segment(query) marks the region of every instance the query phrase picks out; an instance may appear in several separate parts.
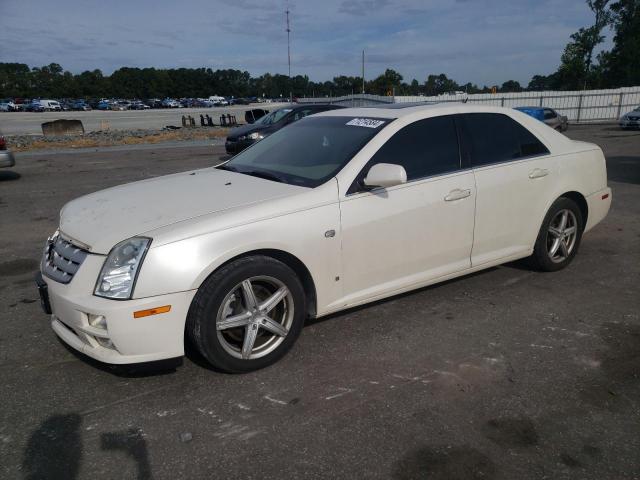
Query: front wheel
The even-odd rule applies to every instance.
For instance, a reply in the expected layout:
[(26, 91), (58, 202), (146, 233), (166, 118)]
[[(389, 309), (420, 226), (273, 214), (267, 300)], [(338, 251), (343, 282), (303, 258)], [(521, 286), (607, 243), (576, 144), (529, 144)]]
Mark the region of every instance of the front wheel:
[(301, 332), (305, 318), (305, 297), (302, 285), (294, 271), (282, 262), (266, 256), (250, 256), (233, 261), (212, 274), (203, 284), (194, 298), (187, 318), (187, 334), (200, 353), (216, 368), (231, 373), (249, 372), (273, 364), (288, 352)]
[(533, 254), (530, 259), (534, 267), (542, 271), (557, 271), (567, 266), (573, 259), (577, 253), (584, 227), (581, 211), (576, 203), (569, 198), (562, 197), (555, 201), (547, 213), (543, 222), (536, 241)]

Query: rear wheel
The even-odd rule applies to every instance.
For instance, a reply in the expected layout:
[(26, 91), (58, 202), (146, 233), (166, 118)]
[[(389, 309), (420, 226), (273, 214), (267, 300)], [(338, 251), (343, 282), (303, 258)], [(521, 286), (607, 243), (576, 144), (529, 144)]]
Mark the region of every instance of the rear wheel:
[(584, 227), (583, 223), (582, 214), (577, 204), (569, 198), (561, 197), (550, 208), (543, 222), (536, 241), (533, 254), (530, 259), (534, 267), (543, 271), (557, 271), (567, 266), (573, 259), (577, 253)]
[(216, 368), (229, 372), (247, 372), (265, 367), (277, 361), (291, 348), (301, 331), (305, 317), (305, 296), (300, 280), (288, 266), (270, 257), (262, 256), (250, 256), (232, 262), (211, 275), (202, 285), (192, 303), (187, 320), (187, 334), (200, 353)]

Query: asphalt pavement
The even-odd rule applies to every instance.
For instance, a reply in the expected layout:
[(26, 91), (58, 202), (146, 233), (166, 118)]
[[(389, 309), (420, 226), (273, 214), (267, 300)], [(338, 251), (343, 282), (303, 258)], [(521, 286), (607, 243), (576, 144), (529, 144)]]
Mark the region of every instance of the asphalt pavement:
[(558, 273), (534, 273), (520, 263), (509, 264), (308, 323), (293, 351), (273, 367), (245, 375), (227, 375), (210, 370), (198, 356), (190, 352), (179, 367), (162, 371), (113, 370), (83, 358), (57, 340), (38, 304), (33, 278), (46, 237), (55, 230), (61, 205), (80, 195), (125, 182), (215, 164), (223, 152), (221, 146), (162, 147), (18, 155), (15, 169), (0, 171), (0, 453), (0, 478), (129, 479), (303, 478), (552, 479), (640, 479), (640, 132), (623, 132), (613, 126), (570, 127), (568, 136), (601, 144), (607, 156), (614, 202), (608, 218), (585, 236), (574, 263)]

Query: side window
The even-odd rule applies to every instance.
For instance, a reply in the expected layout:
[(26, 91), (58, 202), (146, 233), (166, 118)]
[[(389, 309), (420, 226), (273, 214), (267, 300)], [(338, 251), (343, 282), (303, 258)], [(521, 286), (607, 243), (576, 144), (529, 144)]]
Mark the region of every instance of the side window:
[(553, 110), (549, 109), (545, 109), (544, 112), (544, 116), (545, 120), (550, 119), (556, 118), (557, 116), (556, 114)]
[(382, 146), (371, 159), (367, 169), (378, 163), (389, 163), (402, 165), (406, 169), (408, 181), (444, 173), (460, 170), (460, 156), (456, 128), (453, 116), (440, 116), (417, 121), (401, 129)]
[(471, 113), (462, 115), (465, 133), (466, 151), (470, 154), (472, 166), (476, 167), (495, 163), (506, 162), (525, 157), (549, 153), (546, 147), (530, 132), (524, 127), (506, 115), (490, 113)]
[(306, 109), (302, 110), (299, 110), (295, 112), (294, 116), (293, 121), (297, 121), (313, 113), (311, 109)]

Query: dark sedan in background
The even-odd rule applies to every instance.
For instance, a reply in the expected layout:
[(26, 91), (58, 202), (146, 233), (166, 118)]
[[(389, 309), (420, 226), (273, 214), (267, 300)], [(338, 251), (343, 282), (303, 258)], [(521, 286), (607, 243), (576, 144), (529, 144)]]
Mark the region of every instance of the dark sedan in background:
[(640, 105), (633, 110), (623, 115), (619, 120), (619, 124), (622, 129), (633, 128), (640, 128)]
[(230, 132), (226, 140), (225, 146), (227, 154), (234, 155), (260, 140), (285, 126), (309, 115), (330, 110), (345, 108), (337, 105), (319, 104), (309, 104), (282, 108), (274, 111), (256, 121), (255, 123), (235, 128)]

